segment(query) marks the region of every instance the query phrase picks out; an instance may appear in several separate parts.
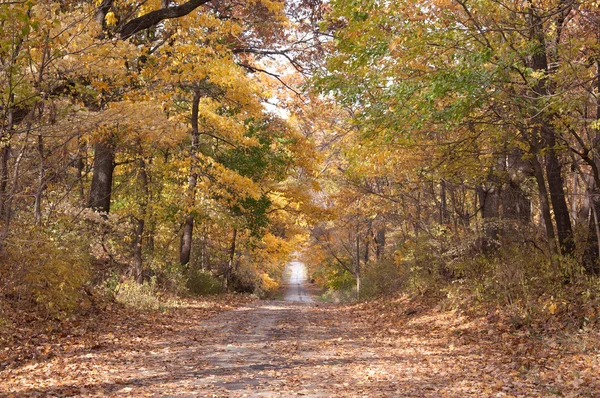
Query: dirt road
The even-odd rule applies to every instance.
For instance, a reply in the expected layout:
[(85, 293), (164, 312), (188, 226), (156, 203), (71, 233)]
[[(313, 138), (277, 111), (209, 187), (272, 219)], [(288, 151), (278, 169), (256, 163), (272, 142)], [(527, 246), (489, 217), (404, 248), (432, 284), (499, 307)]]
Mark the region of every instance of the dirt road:
[(306, 268), (302, 262), (297, 261), (293, 261), (288, 263), (284, 274), (286, 275), (287, 279), (284, 283), (285, 291), (284, 300), (290, 302), (312, 303), (314, 300), (308, 292), (306, 288), (307, 281)]
[[(351, 328), (329, 318), (330, 307), (315, 303), (305, 288), (306, 272), (301, 262), (291, 262), (286, 273), (288, 277), (284, 301), (260, 301), (228, 311), (193, 326), (176, 326), (172, 328), (157, 325), (154, 336), (151, 330), (129, 337), (130, 332), (117, 336), (110, 333), (100, 339), (104, 342), (90, 348), (82, 347), (72, 354), (33, 363), (7, 372), (5, 383), (0, 382), (0, 396), (26, 397), (68, 396), (237, 397), (286, 397), (298, 395), (312, 397), (331, 396), (336, 389), (346, 390), (352, 377), (344, 369), (349, 361), (365, 361), (360, 358), (344, 358), (340, 353), (342, 341), (350, 339)], [(334, 375), (342, 383), (332, 384), (327, 380)]]
[(260, 301), (240, 306), (207, 319), (199, 314), (207, 309), (190, 308), (183, 312), (159, 315), (155, 323), (149, 322), (142, 328), (117, 323), (110, 325), (92, 346), (74, 344), (59, 355), (30, 363), (0, 374), (0, 396), (19, 397), (292, 397), (551, 397), (597, 397), (600, 390), (599, 374), (600, 356), (585, 353), (584, 349), (556, 342), (529, 338), (525, 332), (503, 329), (466, 319), (451, 312), (427, 311), (417, 308), (408, 309), (406, 301), (382, 301), (374, 307), (367, 303), (344, 307), (313, 302), (304, 287), (306, 283), (302, 263), (290, 263), (285, 301)]

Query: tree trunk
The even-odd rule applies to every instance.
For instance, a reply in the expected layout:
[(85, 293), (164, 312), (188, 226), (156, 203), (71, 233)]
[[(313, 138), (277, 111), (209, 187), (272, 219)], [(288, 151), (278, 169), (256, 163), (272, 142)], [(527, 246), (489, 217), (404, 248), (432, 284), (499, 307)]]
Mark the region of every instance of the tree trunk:
[(440, 183), (440, 225), (447, 225), (449, 222), (449, 215), (447, 203), (447, 188), (446, 181), (442, 179)]
[(231, 274), (233, 270), (235, 257), (236, 247), (237, 230), (238, 229), (234, 228), (229, 253), (229, 257), (226, 271), (224, 281), (225, 289), (227, 289), (230, 283)]
[(8, 208), (8, 199), (7, 190), (9, 179), (9, 162), (11, 151), (10, 144), (6, 143), (2, 148), (0, 155), (0, 216), (3, 220), (8, 221), (8, 215), (10, 212)]
[(189, 264), (191, 257), (191, 251), (193, 234), (194, 218), (192, 214), (186, 216), (183, 228), (180, 247), (180, 264), (184, 266)]
[(364, 263), (366, 264), (369, 262), (370, 256), (370, 243), (371, 231), (368, 231), (370, 232), (366, 234), (365, 239), (364, 259)]
[(93, 173), (88, 203), (88, 207), (93, 209), (98, 212), (109, 213), (111, 200), (112, 188), (113, 174), (115, 166), (115, 151), (112, 143), (101, 141), (96, 143), (93, 164)]
[(38, 137), (37, 147), (39, 159), (38, 174), (38, 182), (35, 194), (34, 209), (34, 218), (36, 225), (40, 225), (42, 218), (41, 208), (42, 196), (45, 189), (45, 165), (44, 144), (43, 139), (40, 134)]
[(544, 222), (550, 255), (553, 256), (557, 253), (556, 241), (548, 197), (548, 191), (547, 191), (542, 167), (536, 155), (531, 159), (538, 188), (538, 193), (539, 193), (542, 216)]
[(551, 132), (546, 134), (545, 139), (547, 147), (545, 158), (546, 162), (546, 172), (551, 201), (557, 228), (558, 239), (562, 254), (569, 255), (573, 254), (575, 247), (568, 205), (567, 204), (564, 189), (564, 183), (561, 171), (561, 165), (553, 147), (556, 145), (554, 134)]
[[(9, 179), (9, 162), (11, 154), (11, 147), (10, 143), (14, 125), (12, 106), (8, 111), (7, 120), (7, 124), (5, 132), (2, 133), (2, 146), (0, 163), (0, 216), (5, 222), (5, 228), (7, 233), (10, 219), (10, 210), (8, 204), (9, 198), (8, 200), (7, 190)], [(14, 94), (10, 98), (12, 102), (14, 99)]]
[(386, 231), (385, 226), (381, 226), (376, 229), (376, 235), (375, 239), (376, 247), (376, 258), (378, 261), (383, 257), (385, 249), (386, 237)]
[(356, 279), (357, 299), (360, 299), (361, 282), (360, 257), (360, 244), (359, 223), (357, 219), (356, 229), (355, 244), (356, 245), (355, 249), (356, 251), (355, 256), (355, 260), (354, 275)]
[(137, 219), (136, 220), (136, 224), (134, 244), (134, 259), (133, 268), (131, 273), (135, 281), (140, 285), (143, 281), (143, 245), (142, 240), (144, 231), (145, 221), (142, 217)]
[[(561, 172), (561, 164), (556, 153), (556, 134), (551, 127), (551, 116), (538, 112), (537, 105), (534, 110), (537, 114), (535, 117), (544, 146), (545, 153), (546, 175), (552, 208), (554, 213), (559, 244), (562, 253), (568, 255), (572, 254), (575, 248), (571, 223), (564, 191), (564, 183)], [(548, 66), (548, 56), (543, 21), (534, 5), (529, 7), (530, 39), (537, 45), (531, 53), (531, 66), (533, 70), (540, 71), (546, 75), (551, 72)], [(546, 78), (541, 78), (534, 87), (538, 99), (542, 99), (551, 95), (550, 81)]]
[(498, 226), (499, 218), (499, 210), (500, 200), (498, 187), (486, 188), (479, 186), (476, 189), (477, 196), (479, 200), (479, 209), (481, 213), (483, 221), (484, 233), (486, 238), (493, 241), (497, 240), (499, 235), (499, 230)]
[[(191, 159), (190, 170), (190, 174), (188, 178), (187, 204), (191, 209), (195, 202), (195, 194), (197, 182), (197, 176), (199, 141), (199, 128), (198, 124), (199, 104), (201, 93), (199, 89), (195, 90), (192, 103), (191, 120), (191, 144), (190, 153)], [(192, 214), (188, 214), (185, 219), (181, 241), (180, 250), (180, 264), (186, 266), (190, 261), (193, 236), (194, 217)]]
[(12, 182), (10, 190), (7, 190), (6, 195), (4, 222), (5, 224), (3, 233), (8, 232), (8, 231), (12, 216), (12, 202), (19, 188), (19, 184), (20, 180), (19, 178), (20, 168), (22, 162), (25, 157), (28, 147), (28, 142), (29, 132), (27, 132), (23, 143), (19, 152), (16, 157), (13, 167), (12, 172)]
[[(589, 192), (587, 196), (589, 218), (588, 219), (588, 224), (587, 239), (583, 264), (588, 273), (596, 274), (600, 274), (600, 226), (599, 222), (600, 214), (600, 199), (598, 195), (600, 188), (597, 183), (598, 179), (598, 164), (600, 160), (595, 150), (593, 154), (592, 172), (594, 173), (592, 181), (588, 185)], [(600, 55), (596, 63), (596, 70), (597, 74), (596, 83), (596, 89), (600, 91)], [(592, 147), (597, 148), (600, 143), (600, 128), (597, 128)], [(596, 121), (600, 121), (600, 96), (596, 96)]]
[(148, 185), (148, 177), (146, 169), (146, 164), (143, 158), (139, 158), (139, 170), (138, 179), (142, 189), (142, 196), (139, 200), (139, 207), (140, 215), (136, 219), (135, 235), (133, 252), (134, 256), (132, 275), (137, 283), (141, 284), (143, 281), (143, 239), (145, 224), (145, 218), (147, 210), (149, 190)]
[(79, 196), (82, 203), (85, 203), (84, 182), (85, 161), (86, 155), (86, 149), (85, 142), (80, 139), (78, 146), (78, 151), (76, 163), (75, 165), (77, 170), (78, 190)]
[(571, 195), (570, 212), (571, 219), (574, 226), (577, 226), (579, 222), (578, 217), (578, 211), (577, 213), (578, 206), (577, 199), (579, 195), (579, 177), (576, 171), (570, 174), (572, 174), (573, 187)]

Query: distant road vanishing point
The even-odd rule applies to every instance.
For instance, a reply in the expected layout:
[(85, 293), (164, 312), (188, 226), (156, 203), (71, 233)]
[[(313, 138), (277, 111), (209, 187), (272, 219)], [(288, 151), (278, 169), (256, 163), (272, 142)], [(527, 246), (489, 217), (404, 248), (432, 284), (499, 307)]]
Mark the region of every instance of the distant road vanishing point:
[(286, 266), (284, 274), (287, 278), (283, 285), (286, 287), (284, 299), (285, 301), (298, 302), (311, 303), (314, 301), (309, 293), (306, 289), (305, 284), (307, 283), (306, 268), (302, 262), (298, 261), (291, 261)]

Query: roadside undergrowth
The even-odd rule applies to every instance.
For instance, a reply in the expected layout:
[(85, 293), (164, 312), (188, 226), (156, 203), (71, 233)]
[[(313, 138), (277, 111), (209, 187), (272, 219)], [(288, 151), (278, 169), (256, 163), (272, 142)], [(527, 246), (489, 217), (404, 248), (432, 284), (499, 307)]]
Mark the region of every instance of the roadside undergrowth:
[[(545, 389), (548, 396), (591, 397), (600, 390), (600, 332), (596, 325), (577, 326), (567, 313), (559, 313), (546, 317), (532, 317), (525, 323), (520, 313), (508, 308), (487, 306), (471, 307), (464, 305), (456, 306), (455, 302), (430, 295), (411, 296), (405, 295), (386, 296), (341, 307), (348, 315), (371, 325), (373, 340), (395, 344), (399, 341), (412, 341), (416, 339), (436, 343), (443, 351), (477, 353), (472, 364), (473, 371), (481, 372), (483, 377), (491, 377), (496, 374), (509, 374), (526, 385)], [(503, 389), (493, 384), (490, 389)]]

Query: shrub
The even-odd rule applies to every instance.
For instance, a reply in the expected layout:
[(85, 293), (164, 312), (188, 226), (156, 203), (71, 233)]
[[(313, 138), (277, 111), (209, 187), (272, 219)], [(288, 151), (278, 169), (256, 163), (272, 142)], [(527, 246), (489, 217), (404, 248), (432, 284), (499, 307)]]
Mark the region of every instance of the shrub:
[(241, 266), (232, 273), (231, 280), (230, 288), (237, 292), (246, 293), (255, 293), (260, 283), (260, 276), (256, 269), (250, 266)]
[(403, 270), (403, 266), (390, 259), (385, 258), (377, 262), (370, 263), (362, 269), (361, 297), (369, 297), (384, 293), (390, 293), (400, 290), (406, 281), (404, 277), (406, 276)]
[(500, 244), (496, 250), (487, 254), (481, 254), (470, 257), (464, 256), (451, 264), (456, 277), (455, 281), (444, 288), (448, 296), (455, 305), (468, 299), (469, 304), (476, 302), (501, 306), (519, 315), (515, 318), (520, 322), (532, 316), (553, 316), (563, 311), (587, 322), (596, 316), (596, 298), (600, 292), (596, 277), (585, 274), (583, 267), (574, 258), (557, 256), (551, 262), (546, 254), (532, 246), (521, 243), (512, 244)]
[(188, 285), (190, 279), (189, 272), (186, 272), (185, 267), (177, 263), (154, 258), (153, 259), (148, 268), (144, 272), (144, 279), (150, 279), (155, 276), (157, 286), (159, 286), (161, 290), (166, 291), (175, 295), (184, 296), (191, 292)]
[(17, 299), (32, 301), (49, 315), (55, 316), (72, 312), (81, 304), (83, 297), (83, 289), (89, 278), (90, 261), (86, 239), (82, 239), (79, 234), (59, 229), (60, 225), (53, 228), (36, 227), (22, 228), (6, 239), (4, 252), (0, 262), (1, 273), (6, 276), (3, 282), (5, 291)]
[(192, 294), (197, 295), (214, 294), (219, 293), (222, 289), (222, 284), (220, 280), (215, 277), (209, 272), (202, 270), (191, 270), (186, 284), (188, 291)]
[(333, 303), (346, 303), (351, 302), (356, 300), (356, 287), (355, 287), (342, 290), (328, 289), (325, 293), (320, 296), (319, 299), (321, 301)]
[(139, 284), (130, 278), (117, 285), (115, 295), (115, 299), (124, 305), (142, 310), (157, 310), (162, 308), (163, 306), (157, 292), (155, 278), (151, 278), (150, 281)]
[(278, 282), (273, 279), (266, 273), (262, 273), (260, 277), (261, 281), (260, 285), (255, 293), (260, 297), (267, 297), (271, 298), (275, 296), (278, 292), (280, 285)]
[(352, 273), (342, 267), (336, 262), (335, 262), (330, 258), (326, 258), (316, 267), (313, 266), (313, 271), (310, 276), (319, 285), (325, 288), (333, 290), (348, 290), (356, 286), (356, 281)]

